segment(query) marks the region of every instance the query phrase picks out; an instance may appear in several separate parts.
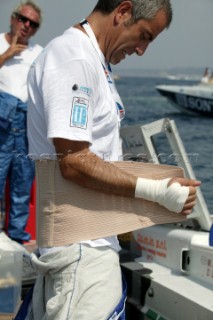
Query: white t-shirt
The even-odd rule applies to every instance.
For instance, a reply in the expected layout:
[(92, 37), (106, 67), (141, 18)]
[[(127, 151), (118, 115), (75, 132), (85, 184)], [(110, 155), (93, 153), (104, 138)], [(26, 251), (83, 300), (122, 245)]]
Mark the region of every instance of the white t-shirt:
[[(38, 55), (42, 50), (42, 48), (40, 45), (29, 43), (28, 47), (23, 51), (5, 62), (3, 66), (0, 69), (0, 92), (5, 92), (10, 94), (18, 98), (24, 102), (26, 102), (28, 97), (27, 90), (27, 76), (31, 65)], [(2, 54), (8, 49), (10, 45), (7, 41), (3, 32), (0, 36), (0, 54)]]
[[(91, 42), (87, 35), (75, 28), (70, 28), (63, 35), (52, 40), (32, 66), (29, 73), (28, 131), (30, 155), (35, 159), (47, 158), (50, 159), (56, 159), (56, 151), (52, 141), (53, 138), (58, 137), (70, 140), (82, 141), (86, 141), (90, 143), (90, 150), (103, 159), (107, 161), (115, 161), (119, 160), (120, 144), (119, 135), (120, 117), (106, 76), (103, 67)], [(100, 239), (86, 242), (93, 246), (106, 245), (111, 245), (117, 250), (120, 248), (116, 237), (111, 237), (104, 239)], [(119, 104), (123, 104), (119, 97)]]

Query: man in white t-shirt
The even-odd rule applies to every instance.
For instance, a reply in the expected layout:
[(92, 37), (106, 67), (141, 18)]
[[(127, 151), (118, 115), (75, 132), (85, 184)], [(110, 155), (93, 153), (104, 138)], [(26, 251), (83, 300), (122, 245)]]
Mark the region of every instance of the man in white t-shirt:
[[(60, 173), (68, 182), (104, 192), (133, 198), (137, 197), (157, 202), (174, 212), (180, 212), (184, 215), (190, 214), (195, 204), (197, 181), (180, 178), (156, 181), (139, 178), (125, 173), (108, 162), (118, 160), (120, 155), (119, 132), (120, 122), (124, 114), (123, 105), (114, 85), (109, 64), (117, 64), (129, 54), (143, 55), (150, 42), (171, 23), (172, 11), (169, 0), (155, 1), (146, 0), (118, 1), (109, 1), (99, 0), (93, 12), (82, 22), (69, 29), (61, 36), (50, 42), (31, 69), (29, 75), (29, 96), (28, 131), (31, 155), (37, 162), (39, 168), (39, 160), (43, 159), (50, 164), (58, 158), (60, 167)], [(59, 195), (47, 191), (43, 212), (37, 212), (38, 223), (37, 228), (38, 232), (39, 256), (32, 255), (31, 263), (39, 274), (34, 289), (31, 319), (71, 320), (89, 320), (124, 319), (124, 302), (122, 280), (118, 252), (120, 248), (116, 235), (97, 239), (85, 239), (82, 233), (82, 241), (70, 242), (69, 237), (75, 230), (67, 230), (65, 223), (63, 235), (58, 235), (63, 241), (57, 241), (57, 210), (63, 210), (63, 200), (60, 207), (55, 208), (54, 201), (56, 196), (60, 200), (60, 187)], [(43, 244), (42, 237), (49, 239), (55, 234), (55, 246)], [(52, 187), (58, 175), (53, 175), (48, 183)], [(72, 210), (63, 218), (69, 220), (72, 216)], [(42, 196), (39, 191), (39, 178), (36, 190), (38, 197)], [(54, 228), (49, 228), (49, 222), (53, 219)], [(179, 188), (173, 191), (174, 181)], [(70, 201), (75, 201), (70, 193)], [(49, 179), (47, 174), (44, 179)]]
[(0, 34), (0, 201), (4, 201), (4, 193), (6, 180), (9, 179), (10, 195), (10, 204), (9, 221), (7, 231), (10, 238), (20, 243), (30, 240), (30, 235), (25, 229), (29, 215), (29, 206), (31, 186), (34, 179), (34, 164), (28, 156), (28, 142), (26, 134), (26, 125), (27, 103), (28, 96), (27, 89), (27, 78), (30, 66), (42, 49), (41, 45), (32, 44), (29, 40), (37, 31), (41, 23), (41, 11), (39, 7), (31, 1), (25, 1), (18, 5), (11, 15), (10, 28), (9, 32)]

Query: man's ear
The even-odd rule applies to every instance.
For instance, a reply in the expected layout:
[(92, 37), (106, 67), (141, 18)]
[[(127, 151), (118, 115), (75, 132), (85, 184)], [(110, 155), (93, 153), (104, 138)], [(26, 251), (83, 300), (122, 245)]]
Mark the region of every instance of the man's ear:
[(127, 0), (128, 1), (123, 1), (115, 10), (115, 23), (117, 24), (121, 22), (119, 21), (129, 20), (129, 19), (132, 15), (132, 2)]
[(10, 24), (12, 24), (12, 23), (15, 19), (14, 15), (12, 14), (10, 18)]

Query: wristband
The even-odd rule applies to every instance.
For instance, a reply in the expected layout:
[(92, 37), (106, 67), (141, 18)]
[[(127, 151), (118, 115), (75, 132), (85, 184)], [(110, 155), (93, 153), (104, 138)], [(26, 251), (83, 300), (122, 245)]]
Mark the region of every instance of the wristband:
[(168, 188), (168, 182), (172, 179), (170, 178), (161, 180), (157, 180), (138, 178), (136, 183), (135, 196), (137, 198), (142, 198), (149, 201), (156, 202), (171, 211), (176, 213), (180, 213), (183, 209), (183, 207), (187, 199), (189, 192), (189, 188), (181, 185), (176, 182), (172, 184)]

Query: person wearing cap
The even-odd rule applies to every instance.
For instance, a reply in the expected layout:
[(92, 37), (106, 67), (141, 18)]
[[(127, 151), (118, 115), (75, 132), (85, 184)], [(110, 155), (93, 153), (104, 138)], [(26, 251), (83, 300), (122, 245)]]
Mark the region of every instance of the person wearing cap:
[(30, 240), (30, 235), (25, 229), (29, 215), (29, 207), (31, 186), (34, 179), (34, 164), (28, 156), (28, 143), (26, 129), (27, 102), (28, 98), (27, 87), (27, 77), (30, 66), (42, 49), (40, 45), (31, 43), (30, 38), (35, 35), (38, 30), (41, 23), (41, 11), (39, 7), (31, 1), (26, 1), (20, 3), (12, 13), (10, 20), (10, 31), (5, 33), (0, 33), (0, 201), (4, 201), (5, 184), (7, 179), (9, 180), (10, 197), (9, 222), (7, 231), (10, 238), (20, 243)]
[[(69, 190), (69, 185), (80, 186), (110, 194), (132, 198), (141, 198), (159, 203), (171, 211), (188, 215), (195, 205), (196, 188), (201, 182), (180, 178), (176, 178), (156, 181), (136, 177), (123, 171), (110, 162), (118, 161), (121, 154), (119, 134), (120, 123), (125, 114), (123, 104), (114, 84), (110, 65), (116, 65), (128, 56), (135, 54), (142, 56), (151, 42), (166, 28), (170, 25), (172, 18), (172, 8), (169, 0), (99, 0), (91, 14), (84, 20), (67, 30), (60, 36), (50, 42), (29, 71), (29, 99), (28, 128), (30, 152), (36, 162), (38, 207), (37, 216), (37, 241), (39, 249), (39, 255), (32, 254), (30, 263), (38, 273), (33, 295), (31, 315), (31, 319), (71, 320), (89, 320), (124, 319), (125, 283), (122, 279), (118, 253), (120, 246), (116, 236), (93, 237), (88, 239), (81, 229), (81, 225), (87, 225), (89, 230), (91, 225), (87, 214), (79, 216), (70, 209), (68, 203), (63, 200), (63, 190)], [(75, 240), (71, 240), (76, 232), (70, 221), (78, 221), (78, 233)], [(67, 191), (67, 200), (74, 204), (76, 199), (71, 192)], [(78, 195), (82, 198), (82, 208), (84, 208), (84, 192)], [(58, 231), (63, 217), (62, 233)], [(46, 183), (46, 187), (42, 188), (42, 183)], [(114, 221), (109, 221), (109, 225), (113, 225)]]

